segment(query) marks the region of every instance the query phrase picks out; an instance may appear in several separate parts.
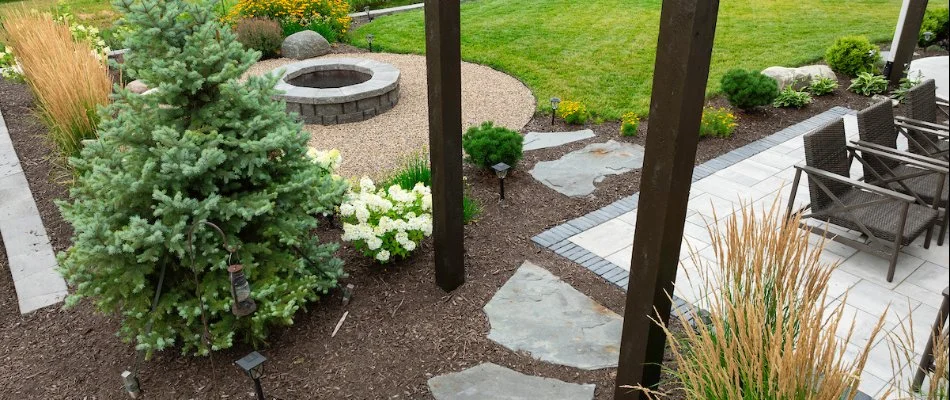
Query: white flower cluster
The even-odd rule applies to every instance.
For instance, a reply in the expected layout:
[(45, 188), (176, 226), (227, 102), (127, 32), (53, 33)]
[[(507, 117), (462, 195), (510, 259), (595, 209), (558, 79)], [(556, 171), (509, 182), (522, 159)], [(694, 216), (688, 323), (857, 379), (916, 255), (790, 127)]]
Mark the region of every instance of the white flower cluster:
[(366, 255), (374, 258), (381, 263), (387, 262), (396, 256), (405, 257), (417, 248), (420, 241), (432, 234), (432, 222), (431, 209), (432, 201), (430, 189), (419, 182), (412, 190), (406, 190), (397, 185), (378, 190), (371, 179), (364, 177), (359, 182), (358, 191), (348, 193), (344, 202), (340, 207), (340, 215), (343, 221), (344, 233), (340, 239), (351, 242)]
[(309, 147), (307, 153), (308, 157), (312, 159), (314, 163), (319, 165), (330, 172), (336, 171), (340, 166), (342, 162), (342, 156), (338, 149), (324, 150), (319, 150), (313, 147)]
[(16, 81), (23, 81), (23, 70), (13, 53), (13, 49), (6, 45), (4, 49), (0, 50), (0, 78)]
[(102, 60), (111, 49), (105, 43), (98, 28), (84, 25), (76, 23), (72, 15), (68, 13), (62, 13), (57, 17), (57, 21), (68, 26), (73, 40), (77, 42), (85, 42), (92, 47), (92, 53), (98, 60)]

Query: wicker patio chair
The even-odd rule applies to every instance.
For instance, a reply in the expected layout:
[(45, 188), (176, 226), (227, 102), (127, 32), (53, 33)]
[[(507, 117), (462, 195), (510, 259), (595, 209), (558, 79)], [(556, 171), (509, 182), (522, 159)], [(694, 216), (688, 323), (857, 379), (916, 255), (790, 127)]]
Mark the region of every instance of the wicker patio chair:
[(944, 335), (944, 340), (950, 341), (947, 325), (950, 312), (950, 288), (943, 289), (943, 300), (932, 328), (911, 387), (914, 392), (919, 391), (927, 374), (935, 370), (935, 361), (934, 348), (938, 335)]
[(948, 181), (948, 170), (950, 162), (897, 150), (897, 134), (888, 128), (892, 107), (886, 102), (882, 102), (859, 112), (858, 119), (859, 135), (862, 140), (849, 147), (850, 155), (861, 162), (864, 172), (864, 180), (871, 184), (888, 188), (915, 197), (918, 203), (941, 211), (941, 228), (937, 242), (942, 246), (948, 227), (948, 192), (950, 192), (950, 181)]
[(923, 127), (895, 119), (892, 104), (888, 99), (870, 106), (858, 112), (857, 117), (860, 141), (897, 149), (897, 140), (902, 134), (908, 143), (908, 149), (913, 154), (909, 156), (940, 165), (948, 162), (946, 146), (947, 132)]
[(941, 107), (946, 107), (948, 103), (937, 100), (935, 83), (933, 79), (928, 79), (908, 90), (905, 99), (908, 109), (907, 117), (896, 116), (896, 125), (905, 132), (908, 138), (909, 151), (919, 154), (947, 158), (949, 147), (947, 133), (949, 128), (946, 122), (947, 114)]
[(936, 95), (936, 87), (934, 79), (928, 79), (909, 89), (906, 95), (905, 101), (908, 107), (907, 117), (898, 117), (899, 120), (909, 120), (913, 122), (921, 122), (934, 124), (934, 128), (939, 129), (948, 130), (947, 120), (950, 116), (945, 108), (950, 106), (947, 101), (938, 99)]
[(824, 228), (811, 226), (812, 231), (838, 242), (885, 258), (890, 261), (887, 277), (888, 282), (893, 280), (900, 248), (909, 244), (926, 231), (925, 247), (929, 247), (933, 227), (939, 213), (935, 210), (915, 203), (915, 198), (911, 196), (850, 178), (850, 164), (843, 121), (839, 120), (820, 127), (804, 136), (805, 165), (797, 165), (787, 212), (787, 218), (794, 212), (795, 196), (803, 174), (807, 176), (810, 199), (810, 203), (798, 211), (803, 219), (817, 219), (842, 228), (861, 232), (867, 239), (855, 239), (830, 232)]

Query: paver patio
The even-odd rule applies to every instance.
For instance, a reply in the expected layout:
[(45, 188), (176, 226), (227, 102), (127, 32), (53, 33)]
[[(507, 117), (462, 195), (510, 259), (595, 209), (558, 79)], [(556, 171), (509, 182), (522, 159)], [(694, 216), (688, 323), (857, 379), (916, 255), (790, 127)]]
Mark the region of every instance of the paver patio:
[[(887, 260), (834, 242), (827, 243), (822, 256), (826, 261), (840, 262), (829, 283), (829, 295), (835, 299), (830, 306), (836, 306), (845, 301), (845, 325), (854, 320), (855, 331), (847, 348), (847, 355), (855, 355), (860, 347), (867, 343), (871, 329), (885, 310), (889, 308), (883, 333), (875, 339), (860, 385), (862, 391), (873, 396), (880, 395), (897, 376), (905, 385), (912, 376), (912, 367), (898, 373), (892, 368), (891, 355), (885, 336), (902, 333), (900, 324), (913, 325), (917, 361), (942, 298), (941, 292), (950, 279), (950, 255), (947, 246), (937, 246), (934, 240), (929, 250), (922, 247), (922, 238), (902, 250), (893, 282), (886, 282)], [(822, 123), (844, 115), (849, 141), (857, 137), (857, 124), (853, 111), (837, 107), (809, 120), (698, 166), (694, 175), (681, 250), (681, 264), (673, 294), (689, 303), (700, 304), (702, 299), (697, 267), (690, 258), (690, 248), (697, 253), (701, 262), (715, 263), (706, 224), (726, 218), (743, 203), (752, 204), (757, 208), (770, 206), (777, 196), (781, 198), (783, 211), (791, 192), (790, 186), (795, 174), (794, 165), (804, 161), (802, 135)], [(629, 270), (638, 196), (634, 195), (536, 236), (533, 241), (579, 263), (626, 289)], [(797, 208), (809, 200), (807, 185), (803, 180), (795, 200)], [(852, 177), (861, 177), (860, 163), (852, 165)], [(821, 238), (812, 234), (815, 243)]]

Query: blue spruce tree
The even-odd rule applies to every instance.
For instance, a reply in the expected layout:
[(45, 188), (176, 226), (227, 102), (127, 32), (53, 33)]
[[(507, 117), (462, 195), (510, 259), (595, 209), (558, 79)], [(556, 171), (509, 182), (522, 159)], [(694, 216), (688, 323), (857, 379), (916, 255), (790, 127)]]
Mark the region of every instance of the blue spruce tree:
[[(272, 99), (276, 77), (268, 76), (237, 80), (260, 57), (257, 52), (243, 49), (229, 28), (216, 21), (209, 4), (190, 4), (181, 0), (121, 0), (115, 5), (135, 28), (125, 44), (131, 49), (124, 68), (157, 91), (143, 96), (119, 90), (112, 104), (102, 110), (97, 140), (86, 145), (78, 159), (71, 160), (78, 174), (69, 202), (60, 204), (62, 213), (75, 229), (72, 247), (59, 256), (63, 274), (75, 289), (66, 304), (72, 304), (89, 297), (101, 312), (118, 315), (122, 322), (120, 335), (148, 353), (178, 345), (184, 353), (203, 354), (232, 346), (235, 339), (258, 343), (265, 339), (269, 325), (291, 325), (296, 311), (337, 285), (343, 263), (333, 256), (335, 245), (321, 244), (313, 234), (318, 215), (329, 213), (342, 198), (346, 183), (307, 156), (307, 137), (300, 125), (285, 113), (283, 104)], [(238, 249), (230, 263), (242, 263), (258, 310), (240, 319), (231, 313), (232, 298), (228, 270), (228, 255), (217, 232), (201, 224), (194, 232), (194, 263), (187, 247), (189, 228), (204, 220), (221, 227), (231, 245)], [(153, 313), (150, 307), (164, 269), (162, 291)]]

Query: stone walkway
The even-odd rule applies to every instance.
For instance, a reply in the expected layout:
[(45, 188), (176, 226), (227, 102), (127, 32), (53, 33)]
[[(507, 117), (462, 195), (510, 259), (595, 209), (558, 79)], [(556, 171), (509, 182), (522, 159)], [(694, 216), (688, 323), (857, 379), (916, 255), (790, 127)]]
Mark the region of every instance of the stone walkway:
[(610, 140), (605, 143), (596, 143), (590, 144), (579, 150), (568, 153), (556, 160), (538, 162), (529, 172), (534, 178), (546, 186), (565, 195), (572, 197), (579, 197), (591, 194), (596, 188), (594, 184), (600, 182), (608, 175), (615, 175), (641, 168), (645, 149), (639, 145)]
[(618, 363), (620, 338), (622, 329), (622, 318), (575, 289), (546, 270), (530, 262), (526, 261), (484, 307), (491, 326), (488, 338), (513, 351), (526, 351), (538, 360), (588, 370), (616, 367)]
[[(720, 220), (729, 216), (740, 200), (760, 206), (769, 205), (779, 195), (784, 202), (789, 198), (795, 165), (804, 160), (802, 135), (821, 124), (844, 116), (849, 137), (856, 137), (856, 120), (851, 110), (836, 107), (796, 125), (702, 164), (695, 168), (681, 252), (681, 265), (674, 294), (683, 302), (698, 303), (702, 300), (698, 282), (691, 282), (687, 276), (697, 277), (698, 271), (689, 258), (688, 246), (698, 253), (702, 260), (712, 263), (714, 258), (705, 224), (712, 221), (714, 208)], [(941, 292), (950, 279), (950, 251), (934, 242), (929, 250), (923, 249), (921, 239), (901, 252), (894, 281), (889, 284), (885, 278), (888, 262), (882, 258), (833, 242), (826, 245), (823, 259), (842, 262), (832, 276), (829, 292), (836, 299), (832, 306), (838, 305), (847, 290), (845, 323), (855, 322), (855, 330), (846, 352), (851, 356), (867, 342), (870, 329), (889, 306), (884, 328), (887, 334), (901, 334), (901, 324), (909, 325), (912, 318), (917, 353), (924, 347), (929, 327), (936, 315), (942, 297)], [(623, 288), (627, 288), (638, 195), (634, 194), (596, 211), (546, 231), (533, 238), (536, 243), (576, 262)], [(906, 383), (912, 369), (900, 362), (901, 372), (892, 368), (888, 341), (880, 334), (873, 344), (860, 387), (862, 391), (873, 396), (881, 393), (896, 378)], [(800, 185), (795, 203), (800, 206), (808, 201), (807, 185)], [(855, 163), (852, 176), (861, 176), (859, 164)]]
[[(526, 260), (484, 307), (491, 327), (487, 338), (514, 352), (524, 352), (541, 361), (587, 370), (618, 367), (622, 317), (591, 299), (545, 269)], [(595, 385), (567, 383), (554, 379), (530, 376), (494, 364), (486, 363), (462, 371), (433, 377), (427, 382), (434, 398), (441, 400), (483, 399), (488, 400), (512, 400), (545, 399), (586, 400), (593, 398)]]
[(535, 399), (558, 400), (588, 400), (593, 398), (595, 385), (589, 384), (584, 385), (568, 383), (555, 379), (530, 376), (490, 363), (484, 363), (457, 373), (452, 373), (431, 378), (427, 383), (434, 398), (438, 400), (531, 400)]
[(0, 232), (6, 252), (17, 295), (20, 312), (25, 314), (62, 301), (67, 294), (66, 283), (57, 271), (58, 264), (38, 211), (25, 175), (21, 167), (3, 118), (0, 113)]
[(529, 132), (524, 135), (523, 151), (528, 151), (559, 146), (569, 143), (594, 137), (595, 135), (593, 131), (589, 129), (566, 132)]

